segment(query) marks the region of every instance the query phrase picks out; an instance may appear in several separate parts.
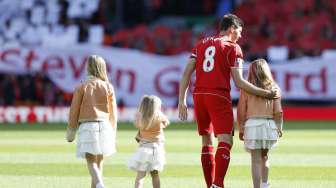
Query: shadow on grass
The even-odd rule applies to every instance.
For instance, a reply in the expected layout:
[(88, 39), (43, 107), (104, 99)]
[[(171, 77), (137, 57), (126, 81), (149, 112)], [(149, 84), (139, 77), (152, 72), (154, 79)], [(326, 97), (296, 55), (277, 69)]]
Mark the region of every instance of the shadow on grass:
[[(3, 123), (1, 124), (0, 125), (0, 131), (10, 130), (11, 131), (16, 131), (14, 130), (23, 131), (34, 131), (36, 130), (41, 131), (46, 130), (44, 131), (57, 130), (63, 130), (65, 131), (67, 125), (66, 124), (54, 123), (27, 123), (11, 124)], [(332, 121), (291, 121), (289, 122), (285, 122), (284, 127), (285, 130), (336, 130), (336, 122)], [(173, 123), (166, 129), (169, 130), (196, 130), (197, 127), (195, 123)], [(119, 123), (118, 126), (118, 130), (133, 130), (135, 129), (132, 123)]]

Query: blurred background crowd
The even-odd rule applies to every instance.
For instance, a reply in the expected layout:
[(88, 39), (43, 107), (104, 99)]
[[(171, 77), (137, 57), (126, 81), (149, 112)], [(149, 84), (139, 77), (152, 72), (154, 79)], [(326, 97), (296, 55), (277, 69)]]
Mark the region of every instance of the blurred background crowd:
[[(336, 1), (328, 0), (189, 0), (23, 0), (0, 0), (0, 44), (4, 47), (22, 47), (53, 46), (60, 47), (77, 44), (84, 44), (135, 49), (144, 52), (165, 55), (174, 55), (190, 51), (196, 42), (203, 37), (213, 35), (218, 32), (218, 22), (225, 13), (232, 12), (242, 18), (245, 24), (243, 31), (243, 38), (238, 42), (241, 46), (246, 60), (251, 60), (257, 57), (262, 57), (272, 62), (309, 56), (323, 56), (336, 49)], [(42, 73), (38, 73), (31, 75), (13, 75), (5, 73), (0, 73), (0, 105), (69, 105), (72, 94), (63, 92)]]

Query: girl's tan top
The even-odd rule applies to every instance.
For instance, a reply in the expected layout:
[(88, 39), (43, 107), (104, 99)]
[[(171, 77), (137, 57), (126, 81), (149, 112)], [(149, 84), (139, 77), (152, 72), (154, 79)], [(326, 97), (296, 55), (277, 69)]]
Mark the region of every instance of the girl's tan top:
[(137, 114), (135, 124), (136, 128), (140, 129), (139, 130), (138, 134), (136, 137), (139, 141), (152, 142), (164, 142), (165, 138), (164, 137), (163, 129), (167, 127), (169, 123), (169, 121), (167, 117), (163, 114), (160, 111), (154, 118), (151, 125), (146, 129), (140, 127), (140, 114)]
[(78, 86), (75, 90), (72, 101), (69, 114), (69, 119), (68, 126), (71, 128), (77, 128), (80, 122), (93, 121), (110, 120), (112, 126), (116, 126), (117, 121), (116, 112), (117, 107), (116, 106), (115, 96), (113, 88), (111, 84), (107, 82), (100, 79), (91, 76), (88, 80)]
[(245, 91), (241, 91), (240, 97), (238, 105), (238, 123), (243, 124), (247, 119), (252, 118), (274, 118), (274, 114), (276, 114), (282, 112), (281, 102), (281, 98), (273, 99), (268, 99), (249, 94)]

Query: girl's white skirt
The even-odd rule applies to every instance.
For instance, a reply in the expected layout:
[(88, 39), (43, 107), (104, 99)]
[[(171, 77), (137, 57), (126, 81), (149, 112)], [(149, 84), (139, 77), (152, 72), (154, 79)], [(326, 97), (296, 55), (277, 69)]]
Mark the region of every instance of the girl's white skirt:
[(136, 151), (131, 158), (128, 163), (128, 168), (132, 170), (137, 171), (149, 172), (154, 170), (161, 171), (162, 171), (165, 164), (166, 163), (165, 156), (164, 144), (162, 143), (154, 142), (156, 143), (150, 142), (140, 142), (138, 147)]
[(80, 124), (78, 132), (77, 147), (77, 157), (80, 158), (85, 158), (85, 153), (89, 153), (95, 155), (99, 155), (108, 156), (116, 152), (116, 148), (115, 144), (116, 140), (116, 129), (112, 127), (112, 126), (108, 120), (106, 121), (88, 122), (84, 122)]
[(274, 120), (272, 119), (256, 118), (252, 118), (247, 120), (245, 124), (244, 137), (244, 142), (245, 148), (248, 152), (249, 151), (253, 149), (271, 149), (275, 147), (277, 143), (278, 137), (279, 139), (276, 125)]

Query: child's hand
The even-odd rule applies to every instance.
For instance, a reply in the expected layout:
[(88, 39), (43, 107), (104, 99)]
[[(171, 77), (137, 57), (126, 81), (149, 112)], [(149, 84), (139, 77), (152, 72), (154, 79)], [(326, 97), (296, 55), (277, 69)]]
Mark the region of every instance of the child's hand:
[(164, 128), (166, 128), (170, 123), (168, 119), (166, 118), (162, 121), (163, 127)]
[(66, 139), (68, 142), (72, 142), (75, 138), (76, 133), (77, 129), (72, 128), (68, 127), (67, 130), (66, 135)]
[(277, 130), (279, 138), (281, 138), (283, 134), (282, 130), (279, 129)]
[(243, 132), (239, 132), (239, 138), (242, 142), (244, 139), (244, 133)]
[(135, 139), (139, 144), (140, 140), (140, 132), (139, 130), (136, 136), (135, 135)]

